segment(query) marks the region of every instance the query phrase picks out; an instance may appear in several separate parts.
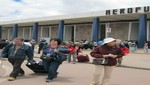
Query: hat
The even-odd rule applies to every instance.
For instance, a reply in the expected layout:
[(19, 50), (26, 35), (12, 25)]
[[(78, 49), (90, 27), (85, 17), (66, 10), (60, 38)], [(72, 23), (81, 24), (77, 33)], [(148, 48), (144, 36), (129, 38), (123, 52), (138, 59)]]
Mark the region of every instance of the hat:
[(109, 43), (116, 40), (117, 39), (111, 38), (106, 38), (102, 41), (104, 41), (104, 44)]
[(99, 45), (103, 45), (104, 43), (104, 41), (98, 41), (98, 42)]

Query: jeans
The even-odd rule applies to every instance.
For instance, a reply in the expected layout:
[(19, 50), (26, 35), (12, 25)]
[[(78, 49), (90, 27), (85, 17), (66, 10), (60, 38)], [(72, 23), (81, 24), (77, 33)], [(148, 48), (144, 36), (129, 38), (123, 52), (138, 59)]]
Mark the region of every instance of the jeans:
[(50, 61), (50, 62), (43, 60), (44, 69), (47, 70), (48, 70), (48, 79), (53, 80), (57, 75), (57, 71), (60, 64), (59, 62), (55, 61)]
[(19, 73), (24, 74), (25, 73), (23, 69), (22, 70), (21, 65), (25, 59), (23, 58), (9, 58), (8, 61), (12, 64), (13, 68), (13, 70), (10, 74), (10, 77), (12, 77), (16, 78), (17, 77)]

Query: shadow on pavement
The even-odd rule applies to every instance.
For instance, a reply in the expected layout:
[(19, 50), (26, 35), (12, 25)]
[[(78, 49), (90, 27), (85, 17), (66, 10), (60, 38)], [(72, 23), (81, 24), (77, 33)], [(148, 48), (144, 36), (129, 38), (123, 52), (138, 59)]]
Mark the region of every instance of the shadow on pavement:
[(54, 83), (56, 79), (56, 82), (65, 83), (69, 83), (76, 82), (72, 80), (74, 79), (71, 77), (60, 77), (62, 76), (58, 77), (55, 79), (54, 78)]
[(46, 76), (48, 74), (44, 73), (33, 73), (31, 74), (22, 76), (18, 76), (17, 79), (27, 79), (36, 78), (40, 76)]
[(150, 68), (146, 68), (138, 67), (131, 66), (121, 65), (116, 67), (128, 68), (135, 69), (146, 70), (150, 70)]
[(36, 76), (45, 76), (49, 73), (33, 73), (29, 75)]
[(17, 80), (22, 79), (28, 79), (37, 78), (37, 76), (21, 76), (19, 77), (18, 75)]

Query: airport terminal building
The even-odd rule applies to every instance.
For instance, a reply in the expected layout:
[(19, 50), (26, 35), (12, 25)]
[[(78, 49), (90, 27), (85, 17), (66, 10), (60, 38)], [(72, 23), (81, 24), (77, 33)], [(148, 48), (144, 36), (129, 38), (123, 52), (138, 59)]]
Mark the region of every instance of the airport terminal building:
[(26, 19), (7, 21), (0, 22), (0, 38), (3, 39), (8, 39), (8, 40), (12, 39), (16, 37), (22, 37), (25, 39), (33, 39), (37, 41), (37, 43), (40, 39), (45, 38), (52, 38), (57, 37), (61, 39), (62, 40), (68, 41), (70, 40), (75, 41), (79, 41), (82, 39), (90, 41), (97, 41), (104, 38), (109, 37), (111, 37), (123, 40), (137, 40), (139, 44), (139, 47), (143, 47), (144, 42), (146, 41), (150, 41), (150, 6), (145, 6), (143, 7), (124, 8), (118, 9), (113, 9), (109, 10), (92, 12), (86, 13), (77, 14), (63, 15), (57, 16), (43, 17), (27, 19)]

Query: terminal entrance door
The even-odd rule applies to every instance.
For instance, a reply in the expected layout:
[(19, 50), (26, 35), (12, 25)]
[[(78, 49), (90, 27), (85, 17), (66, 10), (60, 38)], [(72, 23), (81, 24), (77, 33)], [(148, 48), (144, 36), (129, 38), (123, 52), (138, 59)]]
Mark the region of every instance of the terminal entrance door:
[(9, 39), (7, 40), (13, 39), (9, 37), (10, 33), (10, 28), (5, 28), (3, 29), (2, 30), (2, 39)]
[(73, 43), (75, 39), (74, 38), (74, 32), (75, 34), (74, 30), (74, 26), (65, 26), (64, 33), (64, 40), (67, 41), (73, 41)]
[(105, 38), (106, 36), (106, 29), (105, 25), (102, 24), (100, 28), (102, 28), (100, 30), (100, 34), (99, 39), (101, 40)]

